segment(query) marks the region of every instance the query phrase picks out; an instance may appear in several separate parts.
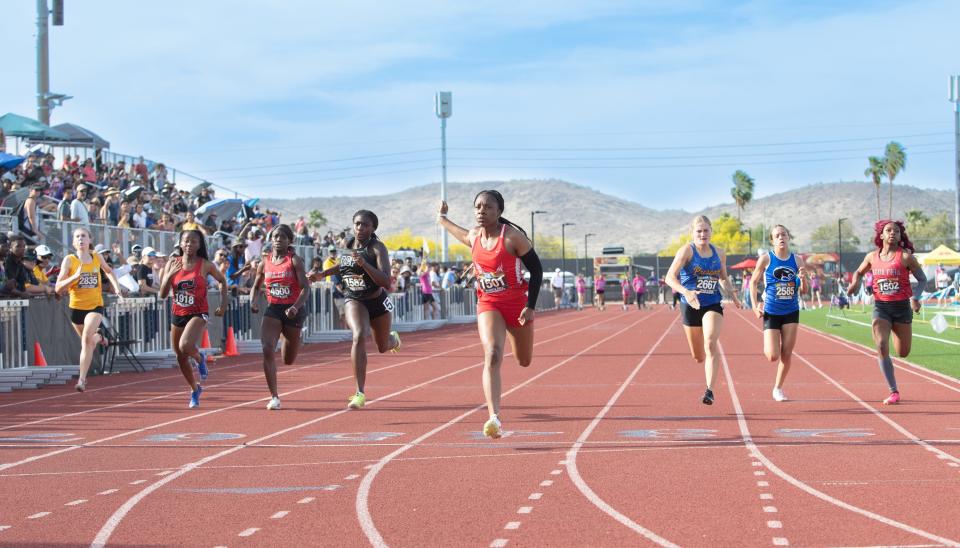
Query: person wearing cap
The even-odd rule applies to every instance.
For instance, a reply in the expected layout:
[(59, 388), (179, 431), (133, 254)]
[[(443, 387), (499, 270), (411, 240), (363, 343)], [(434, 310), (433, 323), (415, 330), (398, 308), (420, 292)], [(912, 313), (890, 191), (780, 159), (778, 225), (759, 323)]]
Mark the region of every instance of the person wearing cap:
[(49, 265), (53, 255), (52, 250), (47, 246), (41, 244), (35, 248), (35, 253), (37, 257), (37, 262), (33, 272), (35, 278), (42, 282), (53, 282), (49, 279), (53, 276)]
[(104, 195), (105, 199), (100, 211), (100, 219), (108, 224), (112, 226), (118, 226), (120, 219), (121, 203), (119, 190), (115, 188), (109, 188)]
[(89, 213), (85, 202), (89, 195), (89, 188), (87, 184), (82, 184), (77, 187), (77, 195), (70, 204), (70, 217), (72, 221), (82, 223), (89, 226), (90, 222)]
[(57, 209), (57, 219), (60, 221), (72, 221), (70, 209), (74, 196), (74, 192), (72, 187), (64, 187), (62, 197)]
[(94, 349), (97, 344), (106, 345), (106, 340), (99, 330), (104, 315), (104, 302), (101, 289), (102, 284), (100, 275), (101, 271), (110, 282), (121, 303), (123, 298), (120, 286), (110, 266), (98, 254), (91, 251), (91, 235), (87, 227), (79, 227), (73, 230), (73, 246), (76, 253), (65, 256), (60, 267), (61, 274), (56, 282), (55, 291), (59, 294), (69, 293), (70, 297), (69, 305), (71, 324), (81, 340), (80, 369), (79, 378), (75, 387), (77, 391), (84, 392), (87, 375), (92, 362)]
[(52, 284), (47, 280), (45, 274), (42, 280), (36, 276), (36, 271), (38, 264), (38, 258), (35, 250), (27, 250), (22, 257), (22, 265), (25, 267), (27, 276), (26, 289), (27, 293), (34, 295), (43, 295), (49, 297), (54, 296), (55, 292)]
[(239, 240), (244, 241), (246, 246), (245, 259), (248, 263), (259, 258), (262, 252), (264, 241), (262, 237), (262, 231), (259, 226), (255, 225), (250, 221), (245, 224), (238, 236)]
[(159, 293), (159, 287), (160, 283), (159, 274), (160, 269), (159, 264), (161, 256), (154, 248), (149, 246), (142, 249), (140, 260), (132, 267), (131, 274), (138, 283), (140, 288), (139, 291), (141, 295), (155, 295)]
[(328, 249), (328, 254), (327, 258), (323, 262), (322, 269), (325, 270), (330, 269), (338, 264), (338, 253), (336, 247), (331, 245)]
[(238, 237), (232, 244), (227, 260), (228, 266), (227, 265), (226, 277), (228, 285), (234, 292), (239, 291), (246, 292), (244, 285), (241, 281), (243, 275), (252, 268), (252, 264), (247, 263), (244, 252), (246, 245), (242, 239)]

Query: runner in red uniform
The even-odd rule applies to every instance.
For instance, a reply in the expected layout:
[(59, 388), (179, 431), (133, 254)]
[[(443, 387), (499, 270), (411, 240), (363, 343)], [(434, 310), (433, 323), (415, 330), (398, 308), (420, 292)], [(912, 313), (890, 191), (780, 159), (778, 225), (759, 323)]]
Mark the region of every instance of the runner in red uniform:
[(202, 379), (206, 377), (205, 357), (199, 350), (199, 344), (208, 320), (207, 285), (207, 276), (212, 276), (220, 285), (221, 304), (215, 312), (218, 317), (224, 314), (224, 300), (227, 293), (226, 279), (217, 267), (209, 260), (203, 235), (197, 229), (181, 232), (180, 239), (181, 256), (172, 258), (167, 264), (163, 272), (159, 296), (164, 299), (171, 291), (173, 298), (171, 325), (171, 339), (180, 369), (191, 388), (190, 408), (199, 407), (199, 400), (202, 388), (195, 378), (189, 359), (193, 358), (199, 365)]
[[(869, 271), (873, 273), (873, 292), (875, 299), (872, 325), (873, 335), (879, 356), (878, 362), (890, 388), (890, 395), (882, 402), (886, 405), (899, 403), (900, 398), (889, 350), (889, 340), (892, 331), (895, 350), (900, 357), (908, 357), (912, 342), (912, 316), (922, 308), (919, 299), (927, 280), (922, 268), (913, 254), (914, 248), (907, 235), (903, 223), (899, 221), (883, 220), (875, 224), (875, 243), (878, 249), (868, 253), (854, 274), (847, 290), (848, 296), (856, 293), (861, 277)], [(916, 287), (911, 288), (910, 279), (911, 272), (918, 282)]]
[(288, 225), (282, 224), (274, 227), (268, 237), (272, 245), (271, 252), (259, 262), (255, 276), (251, 299), (251, 312), (259, 312), (257, 296), (263, 284), (265, 290), (268, 306), (262, 317), (261, 334), (264, 372), (272, 398), (267, 405), (267, 410), (279, 410), (281, 406), (277, 386), (277, 370), (275, 360), (275, 351), (279, 337), (284, 336), (280, 351), (285, 365), (294, 364), (300, 346), (302, 329), (306, 315), (305, 304), (311, 292), (303, 261), (290, 247), (295, 235)]
[[(483, 434), (494, 439), (502, 437), (502, 426), (499, 416), (500, 411), (501, 379), (500, 372), (505, 338), (509, 337), (513, 352), (522, 367), (529, 366), (532, 360), (534, 335), (533, 326), (535, 307), (543, 275), (542, 265), (526, 234), (521, 228), (502, 217), (504, 202), (502, 195), (494, 190), (483, 190), (474, 199), (474, 210), (477, 226), (468, 230), (447, 219), (448, 205), (442, 201), (439, 210), (438, 223), (458, 240), (471, 247), (473, 263), (476, 270), (478, 302), (477, 306), (478, 328), (484, 351), (483, 389), (490, 417), (483, 426)], [(530, 271), (529, 286), (524, 280), (520, 263)]]

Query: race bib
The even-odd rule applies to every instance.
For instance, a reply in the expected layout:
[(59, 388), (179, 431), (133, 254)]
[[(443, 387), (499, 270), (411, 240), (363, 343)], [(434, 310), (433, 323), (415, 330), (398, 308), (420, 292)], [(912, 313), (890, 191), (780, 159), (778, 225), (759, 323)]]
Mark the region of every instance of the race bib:
[(365, 290), (367, 286), (363, 276), (361, 275), (344, 275), (342, 278), (344, 285), (347, 290), (356, 292)]
[(83, 289), (89, 289), (98, 287), (99, 279), (99, 272), (83, 272), (78, 280), (78, 288)]
[(781, 300), (794, 300), (796, 293), (796, 285), (793, 283), (778, 283), (775, 287), (775, 295), (776, 299)]
[(291, 293), (291, 288), (287, 285), (278, 283), (270, 284), (269, 293), (272, 298), (282, 299), (290, 297)]
[(483, 273), (478, 279), (478, 283), (482, 291), (487, 294), (497, 293), (507, 289), (507, 282), (506, 282), (504, 273)]
[(194, 305), (195, 301), (194, 295), (190, 293), (184, 292), (177, 292), (174, 297), (174, 301), (177, 306), (184, 307), (189, 307)]
[(717, 278), (709, 276), (698, 276), (696, 284), (696, 291), (699, 293), (716, 293), (719, 281)]
[(881, 295), (890, 296), (894, 295), (900, 291), (900, 287), (899, 280), (893, 279), (881, 279), (883, 280), (878, 280), (876, 284)]

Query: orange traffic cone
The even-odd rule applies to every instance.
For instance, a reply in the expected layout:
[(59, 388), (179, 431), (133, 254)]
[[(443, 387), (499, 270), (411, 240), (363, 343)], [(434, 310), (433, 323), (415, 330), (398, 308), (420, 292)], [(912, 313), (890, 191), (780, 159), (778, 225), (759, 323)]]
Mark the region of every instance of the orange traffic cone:
[(238, 351), (235, 338), (234, 333), (232, 328), (228, 328), (227, 332), (224, 356), (238, 356), (240, 355)]
[(34, 347), (34, 366), (46, 367), (48, 365), (42, 352), (41, 346), (37, 340)]

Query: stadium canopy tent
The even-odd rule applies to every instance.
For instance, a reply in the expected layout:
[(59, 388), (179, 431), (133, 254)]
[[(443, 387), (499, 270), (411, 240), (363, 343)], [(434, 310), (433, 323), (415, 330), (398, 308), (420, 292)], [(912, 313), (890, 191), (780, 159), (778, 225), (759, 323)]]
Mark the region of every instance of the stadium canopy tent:
[(960, 253), (951, 249), (945, 245), (940, 245), (932, 251), (921, 258), (921, 263), (926, 266), (941, 264), (946, 265), (955, 266), (960, 265)]
[(109, 149), (110, 143), (105, 139), (93, 132), (87, 129), (77, 125), (69, 123), (55, 125), (52, 129), (59, 131), (67, 135), (66, 143), (58, 143), (58, 145), (90, 148), (99, 149)]
[(8, 113), (0, 117), (0, 127), (6, 136), (27, 139), (33, 141), (61, 141), (68, 140), (69, 136), (64, 132), (54, 129), (35, 120), (12, 113)]
[(748, 258), (730, 267), (731, 270), (743, 270), (752, 269), (756, 268), (757, 263), (757, 259), (752, 258)]

